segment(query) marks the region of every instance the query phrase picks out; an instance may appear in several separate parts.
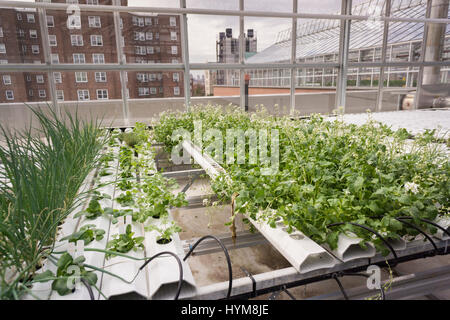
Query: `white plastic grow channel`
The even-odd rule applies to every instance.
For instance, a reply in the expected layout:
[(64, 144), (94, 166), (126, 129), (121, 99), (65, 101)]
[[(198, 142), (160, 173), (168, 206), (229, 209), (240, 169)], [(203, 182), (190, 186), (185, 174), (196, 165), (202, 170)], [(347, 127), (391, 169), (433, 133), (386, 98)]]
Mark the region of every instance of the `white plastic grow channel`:
[[(290, 234), (284, 230), (283, 226), (277, 225), (274, 229), (265, 223), (261, 223), (254, 220), (247, 216), (250, 221), (267, 240), (301, 273), (309, 272), (314, 270), (330, 268), (336, 264), (336, 259), (325, 249), (300, 232)], [(185, 140), (183, 143), (184, 148), (205, 171), (213, 179), (221, 173), (225, 173), (225, 170), (210, 157), (206, 155), (202, 154), (201, 150), (190, 141)]]

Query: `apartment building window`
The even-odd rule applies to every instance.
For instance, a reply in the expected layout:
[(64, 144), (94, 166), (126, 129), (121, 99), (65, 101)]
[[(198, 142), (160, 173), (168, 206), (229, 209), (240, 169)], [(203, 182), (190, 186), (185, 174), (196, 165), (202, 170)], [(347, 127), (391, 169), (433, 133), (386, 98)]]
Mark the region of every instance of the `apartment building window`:
[(101, 35), (92, 35), (90, 36), (91, 42), (91, 46), (103, 46), (103, 42), (102, 37)]
[(44, 76), (42, 75), (36, 75), (36, 82), (39, 83), (44, 83)]
[(176, 18), (174, 17), (170, 17), (170, 25), (171, 27), (175, 27), (176, 25)]
[(73, 54), (73, 63), (80, 64), (86, 63), (85, 62), (85, 54), (81, 53), (77, 53)]
[(17, 35), (21, 38), (23, 38), (25, 34), (24, 30), (23, 29), (19, 29), (19, 35)]
[(62, 83), (62, 79), (61, 72), (54, 72), (53, 74), (55, 84), (56, 83)]
[(152, 94), (156, 94), (157, 93), (157, 89), (155, 87), (151, 87), (150, 89), (150, 93)]
[(176, 46), (171, 46), (171, 53), (174, 55), (178, 54), (178, 47)]
[(5, 44), (1, 43), (0, 44), (0, 53), (2, 53), (2, 54), (6, 53), (6, 48)]
[(87, 73), (88, 72), (75, 72), (75, 79), (77, 83), (84, 83), (88, 82)]
[(99, 4), (98, 0), (87, 0), (87, 4), (90, 5), (98, 5)]
[(9, 75), (3, 75), (3, 81), (4, 85), (11, 85), (12, 81), (11, 83), (11, 76)]
[(157, 76), (158, 80), (162, 80), (162, 74), (160, 73), (159, 72)]
[(31, 97), (33, 97), (34, 93), (32, 89), (29, 89), (28, 91), (28, 95)]
[(174, 59), (176, 58), (172, 59), (172, 63), (175, 64), (179, 63), (178, 59)]
[(47, 27), (54, 27), (54, 17), (52, 16), (47, 16), (46, 19), (47, 23)]
[(0, 64), (7, 64), (8, 62), (8, 60), (6, 59), (0, 59)]
[(146, 32), (145, 35), (146, 40), (153, 40), (153, 33), (151, 32)]
[(145, 55), (146, 53), (146, 47), (144, 46), (136, 46), (135, 49), (135, 54), (140, 55)]
[(100, 16), (89, 16), (88, 19), (89, 27), (98, 28), (102, 27), (101, 26), (101, 20)]
[(158, 45), (156, 48), (156, 52), (159, 53), (160, 52), (160, 48)]
[(32, 45), (32, 53), (35, 54), (39, 54), (40, 51), (39, 46), (40, 45)]
[(4, 28), (0, 27), (0, 37), (1, 37), (5, 36), (3, 34), (3, 29)]
[(134, 40), (145, 41), (146, 36), (144, 32), (134, 32)]
[(156, 79), (156, 74), (150, 74), (150, 79), (149, 77), (150, 81), (155, 81)]
[(82, 90), (77, 90), (78, 99), (79, 101), (83, 101), (90, 100), (89, 91), (86, 89)]
[(177, 39), (177, 33), (172, 31), (170, 34), (171, 38), (171, 40), (176, 41)]
[(179, 73), (173, 73), (173, 81), (175, 82), (179, 82)]
[(151, 17), (145, 17), (145, 25), (152, 25), (152, 21)]
[(37, 38), (37, 30), (31, 29), (33, 30), (29, 30), (30, 38), (35, 39)]
[(22, 19), (22, 15), (19, 13), (17, 13), (17, 20), (21, 21)]
[(96, 91), (97, 95), (97, 99), (100, 100), (104, 100), (108, 99), (108, 90), (106, 89), (97, 89)]
[(64, 99), (64, 91), (62, 90), (56, 90), (56, 99), (60, 101), (63, 101)]
[(173, 89), (174, 95), (180, 95), (180, 88), (178, 87), (174, 87)]
[(106, 72), (95, 72), (95, 81), (98, 82), (106, 82)]
[(137, 80), (140, 82), (148, 82), (148, 74), (141, 73), (137, 73)]
[(68, 19), (68, 28), (71, 29), (81, 29), (81, 16), (76, 15), (72, 15), (68, 17), (71, 19)]
[(83, 36), (81, 35), (71, 35), (71, 42), (72, 46), (83, 46)]
[(57, 46), (57, 40), (56, 35), (48, 35), (49, 41), (49, 46), (53, 47)]
[(159, 93), (163, 94), (162, 93), (164, 92), (164, 88), (163, 87), (159, 87)]
[(45, 98), (46, 96), (46, 91), (44, 90), (39, 90), (39, 97), (41, 98)]
[(156, 32), (155, 35), (155, 39), (157, 39), (158, 41), (159, 37), (159, 32)]
[(104, 54), (94, 54), (92, 55), (93, 63), (96, 64), (103, 64), (105, 63)]
[(143, 17), (139, 17), (133, 16), (132, 18), (132, 22), (134, 26), (144, 26), (144, 19)]
[(147, 54), (153, 54), (154, 52), (154, 48), (151, 46), (147, 46)]
[(6, 99), (9, 100), (14, 100), (14, 95), (13, 90), (7, 90), (5, 91)]
[(59, 54), (55, 54), (53, 52), (51, 55), (51, 63), (54, 64), (59, 64)]
[(138, 92), (139, 96), (144, 96), (149, 95), (149, 88), (147, 87), (140, 87), (139, 89), (138, 87)]
[(124, 46), (125, 46), (125, 39), (122, 35), (121, 37), (121, 45)]
[(29, 82), (32, 80), (31, 75), (27, 75), (26, 77), (26, 81)]
[(34, 14), (27, 14), (27, 22), (30, 23), (35, 23), (35, 18)]

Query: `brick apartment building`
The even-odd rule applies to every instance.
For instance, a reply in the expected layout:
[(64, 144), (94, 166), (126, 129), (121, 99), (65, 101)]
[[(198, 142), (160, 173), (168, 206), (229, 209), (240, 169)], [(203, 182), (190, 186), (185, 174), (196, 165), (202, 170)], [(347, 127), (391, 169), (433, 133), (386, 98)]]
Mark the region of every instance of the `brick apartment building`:
[[(46, 24), (52, 64), (63, 63), (74, 64), (83, 63), (118, 63), (113, 15), (111, 12), (81, 11), (79, 17), (68, 18), (73, 28), (67, 27), (68, 15), (65, 10), (46, 10)], [(127, 63), (178, 63), (182, 61), (180, 39), (180, 18), (176, 15), (120, 13), (120, 27), (122, 34), (121, 44)], [(39, 15), (36, 9), (2, 8), (0, 12), (0, 63), (45, 63)], [(57, 99), (61, 101), (76, 101), (114, 99), (122, 99), (120, 71), (106, 71), (64, 72), (53, 72)], [(182, 72), (164, 71), (159, 72), (155, 71), (130, 71), (125, 73), (128, 97), (132, 99), (141, 98), (182, 97), (184, 93)], [(2, 72), (0, 76), (0, 103), (50, 101), (50, 92), (48, 74), (44, 72)], [(112, 0), (66, 0), (71, 3), (111, 5)], [(127, 6), (127, 0), (122, 0), (122, 5)], [(52, 0), (52, 2), (67, 2), (64, 0)]]

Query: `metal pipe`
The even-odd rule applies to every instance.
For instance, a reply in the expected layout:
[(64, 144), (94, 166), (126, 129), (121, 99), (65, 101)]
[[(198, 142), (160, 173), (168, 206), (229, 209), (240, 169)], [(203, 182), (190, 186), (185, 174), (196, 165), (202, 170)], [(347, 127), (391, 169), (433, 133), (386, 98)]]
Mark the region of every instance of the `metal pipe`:
[[(260, 17), (283, 18), (312, 19), (350, 20), (367, 20), (373, 18), (370, 16), (343, 14), (328, 14), (306, 13), (298, 13), (259, 11), (252, 10), (248, 11), (240, 10), (224, 10), (210, 9), (188, 8), (149, 7), (125, 6), (95, 5), (87, 5), (79, 4), (80, 11), (115, 12), (128, 12), (172, 14), (199, 14), (208, 15), (231, 16), (247, 16)], [(33, 2), (11, 1), (0, 1), (0, 7), (9, 8), (43, 8), (55, 10), (65, 10), (71, 5), (64, 3), (47, 3)], [(446, 24), (450, 23), (450, 19), (432, 19), (410, 18), (394, 16), (395, 17), (380, 17), (381, 21), (416, 22), (421, 23), (425, 22), (434, 23), (441, 23)]]
[[(190, 85), (189, 50), (188, 42), (189, 43), (188, 35), (187, 16), (185, 12), (181, 16), (181, 28), (180, 33), (181, 31), (182, 53), (183, 64), (184, 70), (184, 92), (186, 109), (189, 113), (190, 109), (190, 97), (191, 99)], [(180, 0), (180, 8), (186, 8), (186, 0)]]
[[(239, 19), (239, 64), (244, 66), (245, 62), (245, 48), (244, 25), (244, 16), (240, 16)], [(243, 69), (239, 69), (240, 83), (239, 81), (240, 93), (240, 107), (245, 110), (245, 76), (245, 72)], [(239, 8), (241, 11), (244, 10), (244, 0), (239, 0)]]

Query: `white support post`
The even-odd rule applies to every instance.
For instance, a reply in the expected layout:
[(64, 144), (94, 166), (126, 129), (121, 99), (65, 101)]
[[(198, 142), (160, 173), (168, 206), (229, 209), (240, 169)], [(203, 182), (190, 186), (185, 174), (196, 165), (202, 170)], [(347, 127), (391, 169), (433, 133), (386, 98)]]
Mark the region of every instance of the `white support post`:
[[(423, 64), (419, 68), (419, 70), (417, 80), (415, 97), (414, 98), (414, 110), (417, 110), (419, 105), (419, 101), (421, 93), (422, 87), (424, 68)], [(426, 47), (427, 42), (428, 38), (428, 34), (429, 24), (425, 22), (424, 26), (424, 30), (420, 57), (419, 62), (423, 63), (425, 61)], [(432, 0), (428, 0), (427, 3), (426, 14), (425, 18), (430, 18), (431, 11), (432, 5)]]
[[(347, 83), (348, 58), (349, 50), (350, 30), (351, 20), (341, 20), (340, 32), (339, 55), (339, 70), (337, 86), (336, 99), (336, 108), (342, 107), (345, 114), (346, 95)], [(341, 15), (351, 15), (352, 0), (342, 0), (341, 7)]]
[[(39, 22), (42, 40), (42, 44), (45, 63), (48, 67), (52, 64), (51, 55), (51, 50), (49, 42), (47, 23), (46, 8), (38, 8)], [(47, 76), (49, 91), (50, 98), (53, 106), (53, 109), (59, 116), (60, 112), (59, 107), (56, 96), (56, 89), (53, 72), (48, 70)]]
[[(290, 115), (293, 116), (295, 111), (295, 99), (296, 79), (296, 75), (297, 69), (294, 67), (291, 68), (290, 99)], [(297, 18), (292, 18), (291, 41), (291, 64), (295, 65), (296, 61), (296, 53), (297, 31)], [(293, 13), (298, 13), (298, 0), (293, 0)]]
[[(191, 96), (190, 87), (190, 71), (189, 56), (188, 35), (187, 18), (187, 14), (183, 13), (181, 16), (181, 23), (180, 30), (181, 34), (182, 58), (184, 66), (184, 91), (186, 110), (188, 113), (190, 110), (190, 100)], [(186, 0), (180, 0), (180, 8), (186, 8)]]
[[(122, 32), (120, 28), (120, 13), (116, 11), (113, 14), (116, 43), (117, 59), (119, 64), (122, 65), (126, 64), (125, 60), (125, 56), (123, 51), (122, 40)], [(122, 70), (121, 69), (120, 73), (120, 77), (122, 100), (122, 108), (124, 121), (124, 125), (127, 126), (129, 125), (129, 109), (127, 93), (127, 78), (126, 71)], [(114, 0), (114, 5), (120, 6), (120, 0)]]
[[(382, 107), (383, 92), (384, 82), (384, 66), (380, 67), (377, 97), (376, 110), (377, 112), (381, 111)], [(386, 63), (386, 56), (387, 46), (389, 27), (389, 21), (385, 20), (384, 22), (383, 39), (381, 53), (381, 62), (382, 64)], [(391, 0), (386, 0), (385, 5), (385, 17), (389, 17), (391, 10)], [(392, 53), (390, 56), (390, 60), (392, 60)], [(389, 86), (389, 80), (387, 84)]]
[[(244, 64), (245, 56), (245, 47), (244, 24), (244, 16), (240, 16), (239, 19), (239, 64), (243, 65)], [(244, 69), (240, 69), (240, 83), (239, 81), (240, 89), (240, 106), (244, 111), (245, 109), (245, 71)], [(242, 11), (244, 10), (244, 0), (239, 0), (239, 10)]]

